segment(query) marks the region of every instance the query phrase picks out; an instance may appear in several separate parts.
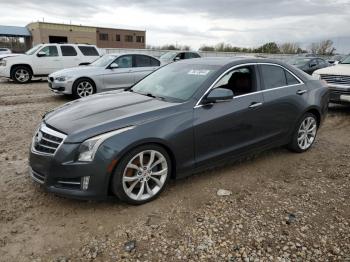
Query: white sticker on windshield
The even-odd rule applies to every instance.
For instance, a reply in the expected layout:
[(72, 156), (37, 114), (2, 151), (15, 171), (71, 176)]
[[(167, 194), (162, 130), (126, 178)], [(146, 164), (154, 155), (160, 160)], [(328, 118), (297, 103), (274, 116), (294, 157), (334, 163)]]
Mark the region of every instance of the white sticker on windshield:
[(211, 70), (191, 70), (187, 73), (190, 75), (194, 75), (203, 76), (207, 75), (210, 71)]

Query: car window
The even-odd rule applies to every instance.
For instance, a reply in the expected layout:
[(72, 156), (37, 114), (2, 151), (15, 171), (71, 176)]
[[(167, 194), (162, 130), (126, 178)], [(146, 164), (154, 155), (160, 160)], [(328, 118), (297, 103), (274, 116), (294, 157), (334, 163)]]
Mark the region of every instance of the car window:
[(321, 59), (317, 59), (318, 63), (318, 64), (323, 65), (327, 63), (325, 60)]
[(290, 85), (300, 84), (299, 80), (295, 78), (292, 74), (285, 70), (284, 69), (287, 81), (287, 84)]
[(136, 84), (131, 90), (137, 93), (146, 94), (152, 94), (152, 95), (170, 99), (182, 101), (188, 100), (202, 85), (207, 80), (220, 68), (219, 66), (199, 64), (192, 64), (172, 63), (161, 68), (148, 76)]
[(261, 71), (265, 89), (269, 89), (278, 87), (282, 87), (287, 85), (287, 81), (284, 69), (278, 66), (270, 65), (261, 65)]
[(189, 59), (193, 58), (193, 57), (192, 53), (188, 52), (186, 53), (185, 54), (185, 59)]
[(215, 88), (223, 88), (232, 90), (235, 96), (246, 94), (257, 91), (256, 79), (255, 74), (254, 66), (245, 66), (243, 67), (235, 68), (235, 69), (229, 72), (222, 77), (214, 87)]
[(318, 65), (318, 60), (316, 59), (312, 59), (314, 60), (311, 60), (309, 64), (310, 66), (313, 65)]
[(179, 58), (181, 60), (185, 59), (185, 53), (180, 53), (178, 54), (177, 54), (175, 58)]
[(132, 56), (130, 55), (124, 55), (126, 56), (122, 56), (116, 59), (115, 62), (118, 64), (119, 68), (131, 68), (132, 66)]
[(151, 61), (151, 66), (160, 66), (160, 61), (152, 57), (150, 57)]
[(150, 57), (141, 55), (135, 55), (135, 67), (149, 67), (151, 66), (151, 62)]
[(63, 56), (77, 56), (77, 53), (74, 47), (72, 46), (61, 46), (62, 57)]
[(95, 47), (91, 46), (78, 46), (79, 50), (81, 51), (84, 56), (99, 56), (99, 54)]
[(43, 57), (53, 57), (58, 56), (58, 50), (56, 46), (46, 46), (42, 48), (39, 52), (41, 52), (45, 53), (45, 56)]
[(195, 58), (200, 58), (200, 55), (196, 53), (192, 53), (192, 57)]

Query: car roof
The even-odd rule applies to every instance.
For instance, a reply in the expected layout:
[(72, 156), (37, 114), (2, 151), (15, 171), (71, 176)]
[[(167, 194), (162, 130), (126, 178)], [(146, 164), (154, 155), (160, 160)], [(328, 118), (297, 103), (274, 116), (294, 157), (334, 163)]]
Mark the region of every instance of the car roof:
[(253, 57), (254, 56), (238, 56), (234, 57), (212, 57), (196, 58), (192, 59), (182, 60), (176, 63), (198, 64), (202, 64), (213, 65), (223, 66), (235, 63), (239, 64), (248, 63), (271, 63), (284, 64), (282, 61), (270, 59)]

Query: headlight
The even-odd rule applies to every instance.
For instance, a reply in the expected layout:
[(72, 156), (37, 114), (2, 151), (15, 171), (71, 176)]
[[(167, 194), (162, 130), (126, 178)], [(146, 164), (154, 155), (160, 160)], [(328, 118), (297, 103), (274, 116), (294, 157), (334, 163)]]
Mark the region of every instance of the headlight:
[(0, 66), (6, 66), (6, 60), (0, 60)]
[(107, 139), (118, 134), (125, 132), (134, 128), (134, 126), (129, 126), (131, 127), (128, 127), (109, 132), (89, 139), (85, 141), (80, 145), (79, 150), (79, 156), (78, 160), (84, 162), (92, 162), (98, 149), (101, 144)]
[(68, 80), (72, 77), (63, 76), (59, 76), (61, 77), (56, 77), (55, 80), (59, 82), (63, 82)]

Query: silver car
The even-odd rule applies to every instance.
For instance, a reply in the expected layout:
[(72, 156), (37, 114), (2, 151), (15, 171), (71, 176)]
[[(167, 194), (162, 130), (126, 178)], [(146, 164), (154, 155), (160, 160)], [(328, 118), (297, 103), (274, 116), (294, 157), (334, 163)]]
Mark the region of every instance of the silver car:
[(195, 58), (199, 58), (201, 57), (199, 53), (191, 51), (171, 51), (166, 53), (160, 57), (160, 60), (162, 64), (163, 65), (182, 60)]
[(76, 67), (62, 70), (49, 74), (48, 81), (49, 86), (53, 92), (63, 94), (72, 95), (77, 98), (85, 97), (95, 93), (118, 89), (123, 89), (131, 86), (155, 70), (160, 66), (160, 61), (153, 57), (141, 54), (109, 54), (103, 56), (89, 65)]

